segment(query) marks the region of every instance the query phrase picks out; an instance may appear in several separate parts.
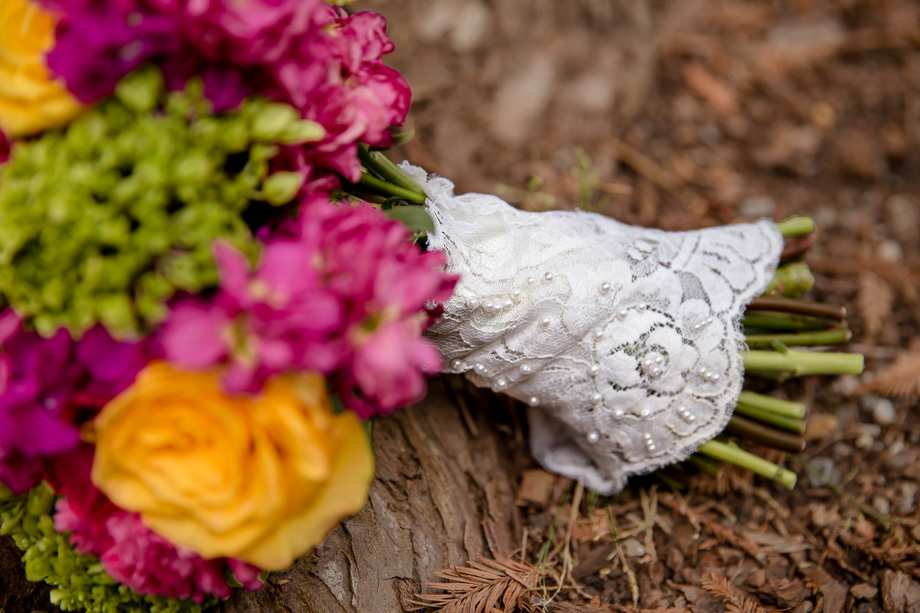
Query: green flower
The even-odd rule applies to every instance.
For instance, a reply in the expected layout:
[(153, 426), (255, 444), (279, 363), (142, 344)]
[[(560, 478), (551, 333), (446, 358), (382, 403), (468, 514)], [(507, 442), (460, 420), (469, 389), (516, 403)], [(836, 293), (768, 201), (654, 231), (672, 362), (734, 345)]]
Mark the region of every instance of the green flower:
[(45, 336), (64, 326), (76, 337), (99, 321), (117, 338), (135, 337), (164, 320), (167, 314), (166, 302), (178, 291), (197, 293), (217, 285), (217, 273), (210, 249), (217, 238), (226, 240), (253, 258), (259, 245), (245, 219), (267, 217), (257, 210), (285, 204), (296, 196), (304, 179), (288, 171), (270, 176), (269, 161), (278, 152), (278, 144), (294, 144), (322, 138), (322, 127), (301, 119), (293, 108), (259, 99), (247, 101), (232, 113), (213, 115), (197, 81), (192, 81), (184, 92), (166, 94), (158, 71), (146, 68), (123, 79), (112, 98), (95, 107), (63, 129), (47, 132), (32, 141), (17, 143), (9, 161), (0, 168), (0, 297)]
[(84, 555), (74, 550), (67, 536), (54, 530), (52, 512), (56, 497), (48, 485), (43, 483), (22, 496), (14, 496), (0, 487), (0, 535), (9, 535), (23, 554), (27, 580), (35, 582), (43, 580), (56, 588), (50, 592), (51, 602), (65, 611), (86, 611), (90, 613), (198, 613), (217, 602), (214, 598), (200, 605), (188, 600), (181, 601), (160, 596), (140, 595), (118, 583), (103, 570), (98, 558)]

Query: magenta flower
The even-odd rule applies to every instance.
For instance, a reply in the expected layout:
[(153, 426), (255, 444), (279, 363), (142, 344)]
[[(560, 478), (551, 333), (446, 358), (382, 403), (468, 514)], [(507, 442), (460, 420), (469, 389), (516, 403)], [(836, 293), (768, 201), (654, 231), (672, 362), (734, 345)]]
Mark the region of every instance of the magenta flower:
[(181, 88), (191, 76), (202, 76), (206, 94), (218, 112), (236, 107), (247, 95), (258, 93), (297, 107), (305, 118), (320, 122), (326, 129), (325, 140), (306, 148), (306, 159), (312, 164), (342, 173), (354, 182), (361, 176), (355, 147), (358, 141), (381, 147), (391, 144), (388, 127), (403, 123), (409, 107), (410, 88), (397, 72), (383, 65), (381, 56), (393, 50), (384, 19), (376, 13), (362, 12), (351, 16), (321, 0), (241, 0), (235, 3), (185, 0), (42, 0), (62, 17), (55, 46), (48, 55), (49, 66), (81, 101), (90, 102), (112, 93), (118, 80), (145, 62), (160, 66), (170, 88)]
[(340, 343), (335, 336), (342, 323), (342, 307), (338, 298), (323, 286), (321, 275), (315, 264), (319, 256), (314, 245), (306, 241), (278, 240), (266, 245), (258, 269), (251, 271), (245, 257), (226, 244), (215, 245), (215, 255), (221, 276), (221, 289), (215, 298), (209, 302), (196, 298), (180, 299), (162, 330), (162, 341), (168, 358), (175, 363), (190, 368), (205, 368), (225, 361), (228, 365), (224, 383), (228, 390), (235, 392), (257, 392), (270, 375), (290, 370), (328, 372), (342, 361)]
[(41, 458), (70, 451), (80, 444), (79, 424), (132, 383), (136, 375), (150, 359), (150, 342), (124, 343), (113, 340), (101, 327), (93, 328), (76, 344), (64, 329), (47, 339), (24, 329), (21, 319), (10, 309), (0, 315), (0, 480), (15, 492), (22, 492), (38, 483), (38, 463)]
[(9, 159), (11, 152), (11, 148), (12, 146), (5, 134), (0, 130), (0, 164), (4, 163)]
[(208, 595), (226, 599), (232, 591), (225, 578), (225, 570), (229, 567), (239, 582), (247, 589), (256, 590), (263, 586), (258, 577), (259, 569), (237, 560), (222, 559), (206, 560), (190, 550), (175, 546), (146, 527), (138, 514), (126, 512), (113, 504), (94, 486), (90, 479), (93, 457), (93, 447), (84, 445), (73, 452), (44, 460), (43, 465), (45, 477), (55, 490), (65, 497), (58, 501), (54, 518), (56, 531), (69, 533), (75, 549), (87, 555), (97, 555), (108, 574), (121, 583), (142, 594), (161, 595), (181, 599), (189, 598), (201, 604)]
[(253, 271), (243, 256), (225, 244), (214, 249), (222, 285), (213, 299), (185, 298), (176, 303), (160, 335), (168, 360), (188, 368), (209, 368), (223, 363), (226, 368), (224, 384), (231, 391), (257, 392), (268, 377), (279, 372), (312, 370), (333, 380), (345, 404), (363, 417), (389, 412), (423, 397), (426, 387), (425, 375), (439, 372), (442, 358), (422, 333), (430, 323), (428, 305), (448, 300), (457, 278), (443, 272), (445, 254), (419, 251), (402, 224), (388, 219), (379, 209), (369, 205), (332, 204), (326, 197), (313, 197), (302, 205), (301, 216), (268, 237), (260, 262)]

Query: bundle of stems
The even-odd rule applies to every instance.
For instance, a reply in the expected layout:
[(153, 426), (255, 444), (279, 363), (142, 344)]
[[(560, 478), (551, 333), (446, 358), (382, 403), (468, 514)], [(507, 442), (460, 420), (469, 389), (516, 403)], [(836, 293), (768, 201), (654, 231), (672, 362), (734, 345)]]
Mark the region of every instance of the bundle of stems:
[[(744, 359), (746, 387), (752, 379), (764, 379), (779, 384), (791, 377), (810, 375), (837, 375), (862, 373), (865, 358), (860, 354), (826, 351), (828, 347), (847, 343), (851, 337), (844, 308), (803, 300), (798, 297), (812, 288), (813, 278), (804, 257), (813, 243), (814, 221), (808, 216), (796, 216), (775, 224), (786, 241), (776, 273), (763, 295), (749, 303), (742, 320), (748, 351)], [(741, 393), (733, 415), (722, 434), (700, 446), (695, 454), (685, 464), (712, 474), (718, 474), (719, 465), (715, 460), (731, 463), (792, 488), (796, 481), (796, 474), (743, 449), (752, 444), (798, 454), (805, 449), (805, 405), (745, 390)], [(426, 200), (421, 187), (381, 153), (362, 146), (358, 152), (364, 166), (361, 181), (348, 191), (379, 203), (393, 217), (405, 222), (423, 239), (426, 228), (425, 215), (420, 205)]]

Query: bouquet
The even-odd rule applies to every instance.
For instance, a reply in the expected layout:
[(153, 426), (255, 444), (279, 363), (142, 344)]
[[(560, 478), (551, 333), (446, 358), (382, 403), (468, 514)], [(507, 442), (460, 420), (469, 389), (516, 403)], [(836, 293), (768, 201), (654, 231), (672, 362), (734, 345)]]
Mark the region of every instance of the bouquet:
[(362, 509), (375, 472), (368, 420), (417, 401), (426, 393), (426, 377), (446, 369), (529, 405), (532, 448), (541, 464), (607, 494), (623, 488), (628, 478), (688, 460), (712, 468), (696, 451), (740, 464), (792, 486), (794, 475), (743, 450), (722, 435), (725, 428), (787, 449), (802, 442), (771, 427), (801, 430), (802, 406), (741, 391), (743, 371), (773, 375), (860, 371), (861, 356), (801, 353), (786, 345), (843, 343), (848, 334), (839, 311), (796, 301), (761, 298), (757, 309), (744, 309), (763, 292), (795, 295), (801, 270), (783, 239), (811, 232), (810, 220), (768, 221), (679, 234), (634, 228), (586, 213), (523, 213), (486, 194), (455, 197), (451, 183), (407, 164), (396, 166), (379, 152), (406, 138), (394, 132), (410, 108), (407, 82), (380, 59), (393, 49), (380, 14), (353, 13), (321, 0), (166, 2), (151, 0), (7, 0), (0, 9), (0, 534), (10, 534), (23, 552), (28, 580), (53, 583), (52, 601), (66, 611), (186, 611), (204, 608), (240, 588), (259, 589), (267, 572), (285, 569), (318, 544), (343, 518)]

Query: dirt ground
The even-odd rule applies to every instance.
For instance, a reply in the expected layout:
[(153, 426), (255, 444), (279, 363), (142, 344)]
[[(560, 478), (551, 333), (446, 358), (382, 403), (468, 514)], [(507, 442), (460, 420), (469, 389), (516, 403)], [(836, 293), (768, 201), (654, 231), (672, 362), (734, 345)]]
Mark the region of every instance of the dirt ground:
[[(417, 135), (401, 154), (456, 181), (459, 191), (489, 191), (532, 210), (588, 208), (627, 222), (678, 230), (760, 218), (809, 214), (820, 229), (808, 260), (817, 280), (811, 298), (848, 307), (854, 340), (846, 350), (866, 353), (866, 374), (837, 380), (812, 377), (785, 383), (776, 393), (809, 404), (808, 449), (798, 458), (774, 456), (801, 476), (794, 491), (727, 470), (719, 479), (700, 476), (678, 491), (653, 478), (640, 481), (605, 506), (565, 481), (532, 470), (518, 487), (524, 532), (516, 559), (548, 572), (534, 603), (552, 601), (556, 611), (613, 611), (920, 611), (920, 160), (920, 3), (915, 0), (714, 0), (675, 11), (671, 2), (512, 0), (365, 0), (360, 5), (386, 14), (398, 50), (390, 62), (405, 73), (416, 93), (410, 123)], [(660, 39), (658, 63), (646, 42)]]

